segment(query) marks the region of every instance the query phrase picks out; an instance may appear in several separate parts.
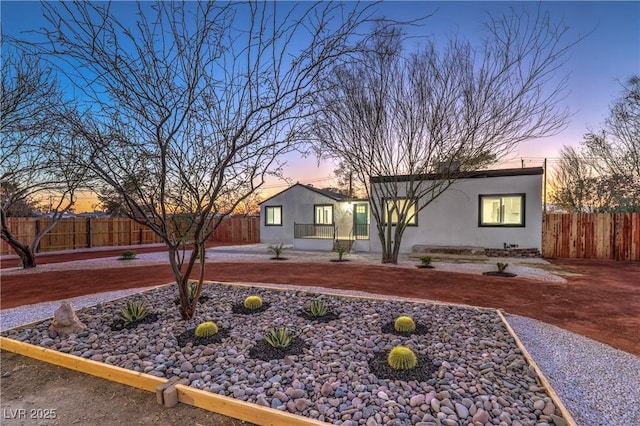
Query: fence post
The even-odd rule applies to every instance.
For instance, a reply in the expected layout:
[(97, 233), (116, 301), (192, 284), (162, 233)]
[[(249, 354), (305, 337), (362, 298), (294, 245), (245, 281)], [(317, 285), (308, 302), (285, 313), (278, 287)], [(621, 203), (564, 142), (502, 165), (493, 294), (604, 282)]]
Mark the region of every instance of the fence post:
[(90, 216), (87, 220), (87, 242), (88, 248), (92, 248), (93, 246), (93, 220)]

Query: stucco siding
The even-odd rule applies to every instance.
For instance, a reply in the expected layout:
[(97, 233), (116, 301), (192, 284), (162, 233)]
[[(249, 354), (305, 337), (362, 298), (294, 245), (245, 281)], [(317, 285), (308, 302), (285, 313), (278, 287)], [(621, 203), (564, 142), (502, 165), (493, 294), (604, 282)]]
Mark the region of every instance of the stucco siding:
[[(490, 248), (503, 248), (504, 243), (516, 244), (521, 248), (541, 248), (542, 220), (542, 175), (526, 175), (522, 176), (492, 177), (459, 180), (433, 202), (418, 213), (418, 226), (408, 227), (403, 236), (400, 252), (409, 253), (413, 245), (452, 246), (470, 246)], [(525, 193), (525, 227), (479, 227), (479, 196), (491, 194)], [(370, 246), (371, 252), (380, 252), (381, 248), (376, 229), (375, 220), (372, 216), (370, 231), (371, 237)]]
[[(261, 206), (261, 222), (260, 227), (261, 243), (294, 243), (294, 223), (305, 224), (314, 224), (315, 206), (320, 205), (333, 205), (333, 220), (339, 236), (348, 236), (353, 226), (353, 215), (352, 204), (344, 201), (340, 202), (299, 185), (295, 185), (264, 202)], [(282, 206), (282, 226), (267, 226), (265, 222), (265, 209), (270, 206)], [(327, 244), (320, 244), (318, 249), (324, 249)], [(309, 239), (311, 245), (314, 239)]]

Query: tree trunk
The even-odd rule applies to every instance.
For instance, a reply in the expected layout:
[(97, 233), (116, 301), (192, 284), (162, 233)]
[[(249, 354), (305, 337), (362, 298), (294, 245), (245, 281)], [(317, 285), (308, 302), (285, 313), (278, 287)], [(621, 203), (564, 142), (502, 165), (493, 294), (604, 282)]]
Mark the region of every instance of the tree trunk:
[(33, 268), (36, 267), (36, 258), (34, 252), (28, 244), (25, 244), (18, 240), (10, 231), (8, 227), (5, 213), (3, 209), (0, 213), (1, 232), (0, 237), (7, 242), (8, 245), (20, 256), (23, 269)]

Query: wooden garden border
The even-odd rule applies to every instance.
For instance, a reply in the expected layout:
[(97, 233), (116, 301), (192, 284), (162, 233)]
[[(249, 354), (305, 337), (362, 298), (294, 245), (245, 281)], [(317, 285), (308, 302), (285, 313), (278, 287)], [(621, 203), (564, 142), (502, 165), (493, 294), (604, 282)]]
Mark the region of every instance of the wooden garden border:
[[(154, 393), (171, 385), (170, 380), (83, 358), (0, 336), (0, 349), (5, 350), (45, 362)], [(286, 426), (326, 425), (327, 423), (267, 407), (208, 392), (177, 383), (173, 386), (177, 393), (177, 401), (220, 414), (261, 425)], [(500, 310), (476, 306), (429, 301), (417, 302), (409, 302), (440, 305), (451, 305), (495, 312), (503, 323), (527, 361), (535, 370), (546, 392), (561, 413), (568, 426), (577, 426), (576, 422), (538, 366), (532, 358)], [(221, 283), (241, 287), (254, 286), (279, 291), (286, 291), (290, 288), (266, 286), (249, 283)], [(375, 300), (389, 300), (382, 297), (372, 297), (326, 293), (330, 295), (354, 299)], [(163, 403), (159, 396), (158, 402)], [(220, 283), (208, 281), (207, 283)]]

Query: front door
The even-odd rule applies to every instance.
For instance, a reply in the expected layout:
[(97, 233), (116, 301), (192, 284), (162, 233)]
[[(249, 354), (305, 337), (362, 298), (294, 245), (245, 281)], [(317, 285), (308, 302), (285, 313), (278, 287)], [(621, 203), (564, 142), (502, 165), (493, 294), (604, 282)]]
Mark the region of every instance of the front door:
[(354, 204), (354, 235), (356, 239), (368, 239), (369, 233), (369, 219), (368, 204), (364, 203), (359, 204)]

